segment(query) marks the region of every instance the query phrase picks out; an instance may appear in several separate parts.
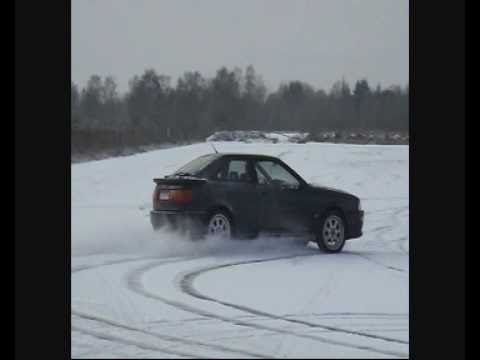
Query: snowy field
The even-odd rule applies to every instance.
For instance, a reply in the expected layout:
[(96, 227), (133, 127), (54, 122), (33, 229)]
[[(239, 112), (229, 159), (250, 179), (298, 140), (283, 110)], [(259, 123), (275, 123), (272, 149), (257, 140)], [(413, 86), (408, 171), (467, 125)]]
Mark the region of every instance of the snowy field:
[(173, 233), (163, 232), (153, 233), (149, 221), (154, 178), (168, 174), (195, 157), (212, 152), (211, 145), (205, 143), (154, 151), (131, 156), (72, 165), (72, 335), (72, 358), (193, 358), (286, 358), (297, 357), (407, 358), (409, 354), (409, 199), (408, 146), (267, 143), (214, 142), (220, 152), (262, 153), (280, 157), (309, 182), (343, 189), (360, 197), (365, 214), (364, 236), (348, 241), (342, 253), (329, 255), (319, 252), (314, 243), (306, 247), (297, 239), (261, 237), (254, 241), (204, 242), (192, 243)]

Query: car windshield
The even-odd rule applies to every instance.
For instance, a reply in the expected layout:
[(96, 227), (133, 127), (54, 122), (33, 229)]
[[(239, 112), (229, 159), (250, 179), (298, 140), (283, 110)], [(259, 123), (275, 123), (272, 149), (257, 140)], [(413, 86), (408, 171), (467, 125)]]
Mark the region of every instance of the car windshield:
[(207, 155), (204, 155), (197, 158), (191, 161), (176, 171), (175, 171), (174, 175), (185, 176), (194, 176), (196, 175), (206, 167), (215, 157), (215, 155), (211, 154)]

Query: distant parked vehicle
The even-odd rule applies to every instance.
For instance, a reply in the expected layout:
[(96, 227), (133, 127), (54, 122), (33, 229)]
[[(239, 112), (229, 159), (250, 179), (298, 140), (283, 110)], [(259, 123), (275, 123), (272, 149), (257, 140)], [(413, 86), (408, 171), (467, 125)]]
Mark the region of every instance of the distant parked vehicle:
[(361, 237), (364, 214), (358, 197), (343, 191), (309, 184), (292, 169), (280, 159), (271, 156), (246, 154), (214, 153), (196, 158), (171, 175), (154, 179), (156, 185), (153, 194), (153, 209), (150, 214), (153, 228), (157, 229), (167, 224), (176, 228), (188, 229), (196, 236), (212, 235), (224, 238), (255, 238), (260, 231), (308, 235), (313, 234), (319, 246), (323, 251), (333, 253), (341, 251), (346, 240)]

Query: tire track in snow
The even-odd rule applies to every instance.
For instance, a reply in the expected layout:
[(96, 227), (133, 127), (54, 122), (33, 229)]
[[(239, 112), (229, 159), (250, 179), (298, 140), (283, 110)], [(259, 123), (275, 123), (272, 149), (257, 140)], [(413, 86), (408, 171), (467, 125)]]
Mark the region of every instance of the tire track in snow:
[[(71, 314), (83, 319), (93, 321), (119, 329), (145, 334), (169, 342), (202, 347), (217, 351), (249, 356), (256, 358), (271, 358), (271, 356), (252, 352), (244, 350), (232, 348), (216, 344), (193, 340), (188, 340), (182, 337), (177, 337), (163, 334), (124, 324), (99, 316), (85, 313), (72, 309)], [(127, 345), (132, 345), (146, 349), (150, 349), (167, 352), (170, 351), (171, 354), (192, 357), (198, 357), (198, 354), (191, 354), (176, 352), (171, 351), (167, 349), (149, 345), (145, 343), (135, 342), (121, 337), (81, 328), (77, 326), (71, 328), (72, 329), (100, 338), (121, 343)], [(106, 266), (138, 261), (153, 259), (159, 259), (154, 257), (136, 257), (104, 262), (99, 264), (80, 266), (72, 269), (72, 273), (99, 268)], [(157, 267), (163, 265), (194, 259), (196, 257), (185, 258), (165, 259), (155, 263)]]
[[(305, 339), (313, 340), (318, 342), (361, 350), (371, 353), (372, 352), (387, 355), (405, 357), (409, 355), (403, 352), (386, 350), (366, 345), (356, 344), (315, 335), (301, 333), (293, 331), (260, 324), (245, 320), (230, 317), (218, 314), (198, 308), (188, 304), (166, 298), (145, 288), (141, 280), (145, 273), (161, 265), (154, 262), (139, 268), (135, 271), (129, 274), (127, 279), (129, 288), (134, 291), (148, 298), (155, 299), (176, 308), (212, 319), (215, 319), (237, 325), (253, 328), (259, 330), (264, 330)], [(248, 263), (258, 263), (277, 260), (288, 259), (301, 256), (311, 256), (315, 254), (310, 253), (306, 254), (300, 254), (239, 262), (214, 266), (219, 267), (233, 266)], [(180, 286), (182, 290), (191, 296), (200, 297), (194, 292), (190, 293), (186, 291), (192, 289), (187, 286), (189, 282), (184, 278), (193, 272), (191, 272), (183, 275), (180, 279)], [(257, 312), (253, 309), (253, 314), (272, 318), (271, 314)], [(284, 318), (277, 318), (274, 320), (283, 320), (288, 321), (292, 319)], [(362, 334), (366, 337), (376, 338), (370, 334)], [(402, 343), (402, 340), (394, 339), (394, 341)], [(208, 298), (199, 297), (203, 300), (207, 300)], [(218, 302), (214, 298), (213, 301)]]
[[(391, 230), (399, 227), (401, 222), (400, 217), (403, 213), (409, 211), (409, 205), (391, 209), (392, 212), (391, 217), (393, 220), (393, 224), (386, 226), (385, 225), (379, 226), (369, 230), (365, 230), (364, 235), (371, 233), (375, 233), (374, 239), (369, 240), (365, 240), (368, 242), (399, 242), (407, 240), (409, 236), (401, 236), (396, 239), (389, 240), (385, 239), (384, 235), (391, 231)], [(400, 245), (400, 251), (408, 256), (409, 252), (404, 249)]]
[[(290, 318), (299, 318), (306, 317), (311, 318), (313, 317), (321, 319), (338, 320), (367, 320), (371, 319), (389, 321), (389, 323), (384, 323), (389, 326), (392, 321), (396, 322), (406, 320), (408, 323), (408, 314), (388, 313), (365, 313), (343, 312), (341, 313), (287, 313), (282, 315), (283, 317)], [(203, 317), (197, 317), (193, 318), (189, 318), (180, 320), (154, 320), (147, 322), (150, 324), (161, 324), (164, 326), (178, 326), (180, 322), (182, 324), (193, 322), (208, 322), (217, 321), (219, 320)], [(234, 317), (237, 319), (249, 319), (259, 321), (266, 321), (271, 319), (251, 314), (245, 314)], [(378, 323), (375, 324), (367, 323), (366, 326), (376, 325), (377, 327)], [(359, 324), (356, 323), (351, 325), (357, 326)]]
[[(381, 233), (377, 234), (377, 237), (383, 241), (385, 241), (384, 234), (388, 233), (388, 231), (394, 228), (396, 228), (400, 227), (401, 221), (400, 216), (401, 218), (402, 213), (407, 212), (409, 211), (409, 207), (408, 205), (404, 207), (397, 210), (392, 214), (393, 220), (393, 225), (389, 228), (391, 229), (387, 230), (381, 232)], [(391, 240), (390, 241), (398, 243), (398, 249), (403, 253), (407, 255), (409, 255), (409, 251), (406, 250), (402, 245), (405, 241), (409, 239), (408, 234), (405, 238), (405, 236), (401, 236), (395, 239)]]
[[(371, 242), (398, 242), (399, 244), (398, 249), (404, 254), (408, 256), (409, 252), (402, 247), (402, 243), (407, 240), (408, 240), (408, 236), (402, 236), (397, 239), (390, 240), (386, 240), (384, 236), (393, 229), (400, 226), (400, 217), (402, 213), (409, 210), (409, 206), (396, 207), (390, 209), (393, 212), (391, 216), (393, 219), (393, 224), (389, 226), (379, 226), (365, 232), (364, 236), (369, 233), (375, 234)], [(409, 271), (405, 269), (398, 267), (392, 266), (376, 260), (364, 254), (355, 252), (348, 252), (351, 254), (357, 256), (366, 260), (372, 263), (380, 266), (388, 270), (390, 270), (408, 275)], [(386, 212), (388, 209), (382, 209), (381, 212)], [(371, 211), (370, 213), (376, 212), (380, 212), (380, 211)]]
[[(404, 245), (408, 240), (409, 242), (409, 235), (403, 237), (400, 237), (398, 240), (397, 238), (398, 243), (398, 247), (400, 251), (401, 251), (407, 255), (409, 255), (409, 250), (405, 249)], [(400, 211), (395, 213), (395, 218), (396, 224), (394, 225), (400, 225), (400, 217), (403, 211), (409, 211), (409, 206), (408, 206), (402, 211), (401, 209)]]
[(408, 275), (408, 271), (402, 268), (397, 267), (385, 264), (381, 262), (371, 258), (369, 256), (359, 253), (349, 252), (349, 254), (355, 255), (372, 263), (380, 266), (388, 270), (391, 270), (396, 272), (399, 273)]
[(168, 354), (173, 355), (190, 358), (206, 358), (198, 355), (181, 351), (172, 350), (167, 348), (139, 341), (127, 339), (110, 333), (106, 334), (96, 330), (91, 330), (76, 326), (72, 326), (72, 331), (77, 331), (84, 334), (89, 335), (98, 339), (119, 343), (125, 345), (134, 346), (140, 349), (145, 350), (160, 352), (164, 354)]
[[(189, 353), (172, 350), (143, 342), (134, 341), (120, 336), (112, 335), (111, 333), (107, 334), (95, 330), (87, 329), (77, 326), (72, 325), (71, 330), (86, 334), (96, 338), (131, 346), (135, 346), (143, 350), (158, 351), (168, 354), (186, 357), (200, 357), (196, 354)], [(107, 319), (77, 311), (72, 308), (70, 314), (85, 320), (89, 320), (111, 326), (115, 328), (137, 332), (142, 332), (141, 329), (136, 328), (114, 322)], [(83, 271), (90, 270), (112, 265), (151, 259), (156, 257), (134, 257), (132, 258), (127, 258), (103, 262), (99, 264), (79, 266), (71, 269), (71, 274)], [(168, 263), (173, 262), (173, 260), (167, 261)]]
[[(162, 334), (136, 327), (124, 324), (102, 317), (88, 314), (76, 311), (71, 313), (85, 320), (90, 320), (119, 329), (126, 330), (151, 336), (171, 343), (202, 347), (211, 350), (218, 351), (222, 353), (231, 353), (239, 355), (245, 355), (257, 358), (270, 358), (270, 356), (232, 348), (220, 345), (193, 340), (189, 340), (185, 338)], [(108, 335), (102, 334), (106, 339), (110, 338), (124, 344), (130, 345), (131, 341), (117, 335), (114, 339), (109, 333)], [(87, 332), (91, 334), (95, 334), (95, 331), (93, 331), (82, 329), (82, 331)], [(188, 356), (196, 357), (199, 355), (190, 353)]]
[(320, 328), (334, 332), (336, 332), (365, 337), (391, 342), (408, 345), (408, 342), (398, 339), (374, 335), (343, 328), (311, 322), (304, 320), (294, 319), (280, 315), (277, 315), (260, 310), (241, 305), (228, 302), (211, 297), (200, 292), (195, 288), (193, 284), (196, 278), (207, 272), (234, 266), (256, 263), (265, 261), (252, 260), (254, 261), (246, 261), (229, 264), (219, 265), (208, 267), (188, 273), (182, 276), (180, 280), (180, 288), (186, 293), (194, 297), (213, 302), (245, 312), (277, 320), (281, 320), (293, 323), (297, 323), (311, 327)]

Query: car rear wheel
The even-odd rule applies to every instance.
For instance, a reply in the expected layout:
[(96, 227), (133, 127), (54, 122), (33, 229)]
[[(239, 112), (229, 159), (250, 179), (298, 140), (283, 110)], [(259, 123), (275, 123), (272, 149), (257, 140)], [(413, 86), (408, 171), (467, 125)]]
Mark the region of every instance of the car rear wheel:
[(324, 217), (316, 239), (318, 245), (321, 250), (328, 253), (335, 253), (340, 252), (343, 248), (345, 244), (345, 224), (343, 218), (340, 213), (336, 211), (332, 211)]
[(222, 211), (214, 211), (210, 217), (207, 224), (207, 236), (212, 237), (225, 239), (229, 239), (233, 237), (233, 223), (230, 216), (226, 212)]

